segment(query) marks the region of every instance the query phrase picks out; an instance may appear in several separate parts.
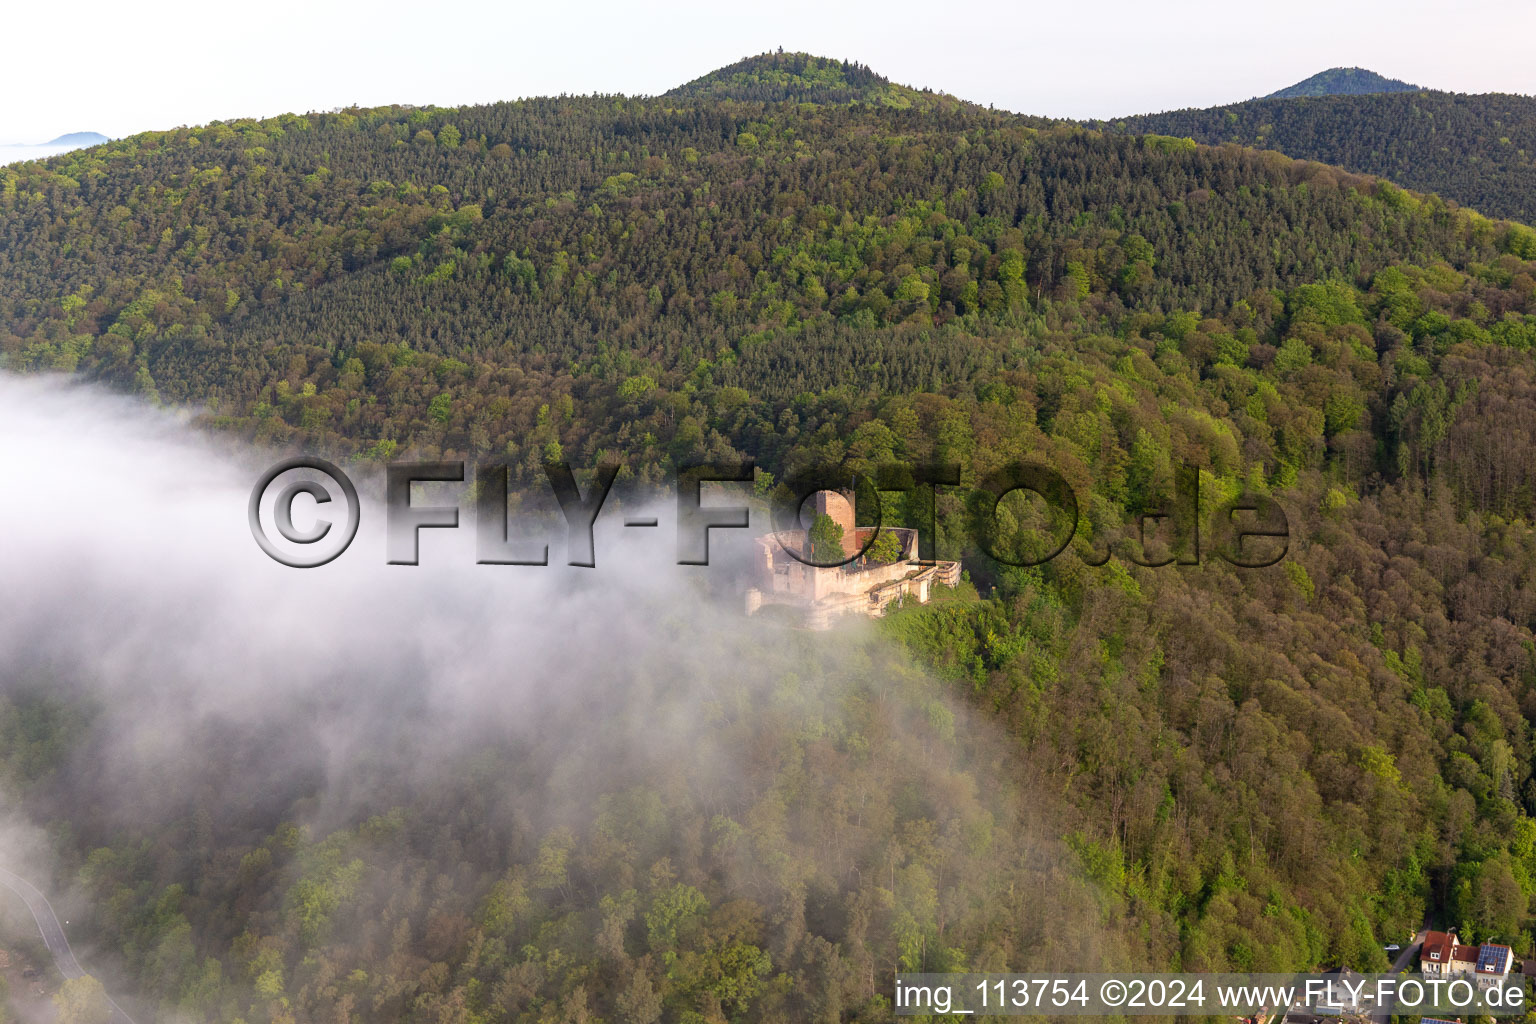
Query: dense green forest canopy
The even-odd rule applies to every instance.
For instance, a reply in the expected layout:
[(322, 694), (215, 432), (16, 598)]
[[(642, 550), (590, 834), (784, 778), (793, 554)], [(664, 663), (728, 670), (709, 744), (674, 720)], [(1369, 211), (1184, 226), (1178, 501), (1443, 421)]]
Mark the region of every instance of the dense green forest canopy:
[[(1285, 969), (1316, 965), (1385, 966), (1381, 948), (1430, 919), (1530, 951), (1536, 857), (1531, 716), (1536, 713), (1536, 356), (1536, 231), (1456, 205), (1523, 212), (1525, 99), (1416, 94), (1258, 102), (1090, 130), (956, 104), (894, 104), (861, 68), (774, 58), (662, 98), (549, 98), (471, 108), (349, 110), (152, 133), (0, 172), (0, 356), (11, 370), (66, 370), (205, 411), (210, 424), (266, 445), (317, 448), (361, 461), (445, 454), (506, 457), (531, 489), (546, 458), (621, 461), (627, 479), (659, 484), (682, 461), (753, 456), (771, 481), (809, 462), (958, 461), (966, 485), (1020, 458), (1051, 464), (1083, 495), (1083, 552), (1168, 491), (1176, 464), (1196, 465), (1210, 501), (1250, 488), (1274, 493), (1293, 516), (1293, 548), (1273, 569), (1091, 567), (1073, 552), (1037, 570), (1000, 567), (968, 545), (963, 487), (940, 500), (950, 555), (964, 558), (972, 584), (882, 624), (890, 640), (1008, 733), (1020, 788), (1051, 794), (1049, 823), (1092, 888), (1107, 960), (1145, 967)], [(145, 993), (198, 1015), (239, 1003), (245, 1020), (491, 1021), (881, 1019), (879, 969), (1041, 963), (1056, 954), (977, 914), (967, 886), (1004, 862), (920, 838), (944, 823), (918, 801), (881, 814), (917, 830), (884, 853), (886, 878), (816, 875), (809, 845), (767, 837), (750, 849), (815, 881), (783, 891), (730, 873), (736, 834), (666, 797), (648, 820), (700, 835), (692, 882), (647, 859), (630, 808), (482, 852), (454, 800), (408, 800), (326, 834), (301, 833), (288, 806), (222, 831), (186, 809), (187, 844), (151, 823), (119, 840), (82, 822), (58, 840), (100, 901), (92, 927), (124, 949), (128, 974)], [(1419, 150), (1425, 182), (1403, 172), (1413, 148), (1392, 149), (1380, 172), (1445, 196), (1227, 141), (1280, 146), (1279, 125), (1337, 141), (1340, 164), (1376, 116), (1382, 124), (1509, 134), (1507, 157), (1472, 164), (1448, 142)], [(68, 709), (17, 700), (0, 727), (26, 739), (9, 771), (23, 789), (90, 736)], [(786, 729), (761, 740), (836, 796), (876, 778)], [(416, 866), (408, 896), (386, 907), (357, 894), (378, 843)], [(1031, 513), (1005, 510), (1001, 542), (1023, 544)], [(909, 868), (940, 879), (941, 900), (891, 874)], [(447, 856), (464, 867), (440, 886), (426, 879)], [(314, 908), (365, 933), (314, 927)], [(823, 82), (829, 102), (805, 102), (801, 82)]]
[[(811, 636), (776, 625), (745, 632), (700, 608), (681, 620), (674, 598), (625, 611), (675, 622), (676, 634), (643, 649), (606, 639), (603, 701), (523, 713), (512, 728), (493, 693), (478, 697), (479, 730), (440, 720), (427, 681), (374, 675), (365, 712), (320, 694), (252, 722), (214, 716), (178, 724), (181, 754), (170, 762), (129, 762), (109, 784), (97, 775), (130, 713), (93, 704), (72, 688), (25, 692), (0, 704), (8, 786), (35, 806), (69, 805), (71, 832), (57, 870), (84, 889), (61, 913), (130, 964), (127, 984), (165, 1020), (617, 1020), (889, 1020), (890, 972), (900, 964), (958, 969), (1027, 959), (1042, 965), (1126, 962), (1126, 938), (1104, 925), (1112, 903), (1061, 836), (1070, 823), (1045, 812), (1057, 802), (1032, 796), (1000, 737), (891, 645), (872, 636)], [(326, 732), (340, 722), (369, 753), (340, 763), (328, 757)], [(559, 618), (542, 620), (571, 636), (592, 633)], [(161, 811), (129, 810), (137, 790)]]
[(861, 103), (879, 106), (926, 109), (961, 105), (954, 97), (899, 85), (857, 62), (831, 60), (804, 53), (779, 51), (743, 59), (669, 91), (665, 96), (692, 100), (779, 103), (785, 102), (831, 104)]
[(1293, 85), (1269, 94), (1265, 99), (1275, 99), (1337, 95), (1360, 95), (1386, 93), (1422, 91), (1420, 87), (1397, 79), (1388, 78), (1366, 69), (1354, 67), (1341, 67), (1326, 70)]
[(1370, 95), (1326, 95), (1313, 98), (1261, 99), (1206, 109), (1191, 109), (1123, 118), (1098, 126), (1137, 134), (1152, 132), (1185, 137), (1213, 146), (1229, 142), (1283, 152), (1292, 157), (1325, 162), (1356, 172), (1382, 176), (1400, 185), (1437, 194), (1489, 215), (1536, 222), (1536, 96), (1501, 94), (1470, 95), (1428, 90)]

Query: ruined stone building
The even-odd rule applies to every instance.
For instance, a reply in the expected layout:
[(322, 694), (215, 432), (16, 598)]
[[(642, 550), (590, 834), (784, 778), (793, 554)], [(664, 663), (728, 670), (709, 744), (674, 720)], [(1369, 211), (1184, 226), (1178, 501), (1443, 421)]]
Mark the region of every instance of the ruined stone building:
[[(893, 534), (900, 545), (900, 555), (894, 562), (880, 563), (861, 557), (839, 566), (822, 567), (806, 564), (794, 555), (807, 556), (809, 548), (806, 531), (780, 531), (757, 537), (753, 558), (752, 578), (746, 594), (746, 610), (750, 615), (766, 605), (786, 605), (804, 612), (803, 624), (812, 629), (828, 629), (837, 616), (849, 613), (879, 618), (892, 605), (908, 599), (926, 604), (936, 584), (954, 587), (961, 581), (959, 561), (918, 562), (916, 529), (883, 527), (879, 532)], [(842, 528), (844, 555), (853, 556), (869, 542), (874, 529), (856, 527), (853, 502), (839, 492), (821, 491), (814, 496), (816, 515), (827, 515)]]

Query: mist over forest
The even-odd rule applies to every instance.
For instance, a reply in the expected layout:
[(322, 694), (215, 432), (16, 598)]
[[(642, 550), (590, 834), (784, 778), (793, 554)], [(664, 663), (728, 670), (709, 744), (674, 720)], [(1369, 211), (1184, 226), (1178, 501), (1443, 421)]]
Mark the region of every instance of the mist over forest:
[[(424, 536), (420, 567), (385, 566), (381, 530), (365, 527), (348, 555), (316, 571), (271, 563), (253, 544), (242, 514), (256, 463), (175, 417), (83, 385), (0, 377), (0, 475), (18, 485), (0, 520), (6, 585), (0, 599), (8, 768), (23, 794), (8, 800), (0, 862), (31, 878), (77, 880), (57, 903), (94, 942), (76, 950), (127, 1002), (171, 999), (171, 1021), (239, 1017), (288, 971), (306, 999), (376, 1015), (417, 994), (448, 952), (468, 941), (476, 951), (438, 998), (465, 1001), (483, 985), (501, 1001), (533, 1000), (564, 971), (559, 947), (595, 942), (599, 953), (565, 1003), (662, 1005), (649, 976), (664, 971), (743, 1003), (771, 997), (800, 1012), (873, 1000), (898, 956), (933, 929), (966, 962), (1122, 960), (1127, 950), (1098, 929), (1099, 897), (1048, 830), (1001, 733), (860, 627), (823, 636), (744, 616), (700, 583), (730, 557), (725, 530), (714, 534), (715, 567), (676, 566), (671, 529), (643, 544), (599, 523), (597, 568), (542, 567), (474, 566), (471, 547)], [(527, 962), (518, 947), (538, 936), (555, 943), (548, 955)], [(238, 950), (227, 966), (202, 951), (216, 944)], [(959, 953), (984, 931), (995, 934), (977, 956)], [(805, 973), (814, 988), (781, 983)]]

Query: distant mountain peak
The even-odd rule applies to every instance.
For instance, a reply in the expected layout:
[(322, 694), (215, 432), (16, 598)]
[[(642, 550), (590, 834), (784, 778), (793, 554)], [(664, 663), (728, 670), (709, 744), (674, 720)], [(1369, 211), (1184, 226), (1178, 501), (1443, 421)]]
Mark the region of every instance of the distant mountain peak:
[(65, 146), (82, 147), (96, 145), (110, 141), (109, 137), (93, 132), (75, 132), (62, 135), (42, 145), (49, 146)]
[(1265, 99), (1307, 97), (1335, 95), (1357, 95), (1400, 92), (1415, 92), (1424, 91), (1421, 87), (1400, 80), (1387, 78), (1367, 69), (1355, 67), (1338, 67), (1321, 72), (1291, 86), (1267, 95)]
[(961, 101), (945, 94), (898, 85), (864, 65), (800, 52), (779, 51), (748, 57), (668, 91), (666, 97), (747, 102), (806, 102), (826, 104), (861, 103), (898, 107), (927, 107), (957, 104)]

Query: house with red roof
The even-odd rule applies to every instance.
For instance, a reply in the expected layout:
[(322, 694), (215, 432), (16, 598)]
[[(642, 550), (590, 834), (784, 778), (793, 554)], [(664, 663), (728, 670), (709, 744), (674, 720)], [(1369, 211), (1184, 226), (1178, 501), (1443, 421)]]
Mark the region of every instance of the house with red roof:
[(1429, 931), (1426, 936), (1420, 953), (1420, 969), (1423, 974), (1436, 976), (1473, 975), (1483, 978), (1503, 977), (1509, 974), (1515, 962), (1510, 946), (1493, 943), (1474, 945), (1460, 944), (1456, 932)]

